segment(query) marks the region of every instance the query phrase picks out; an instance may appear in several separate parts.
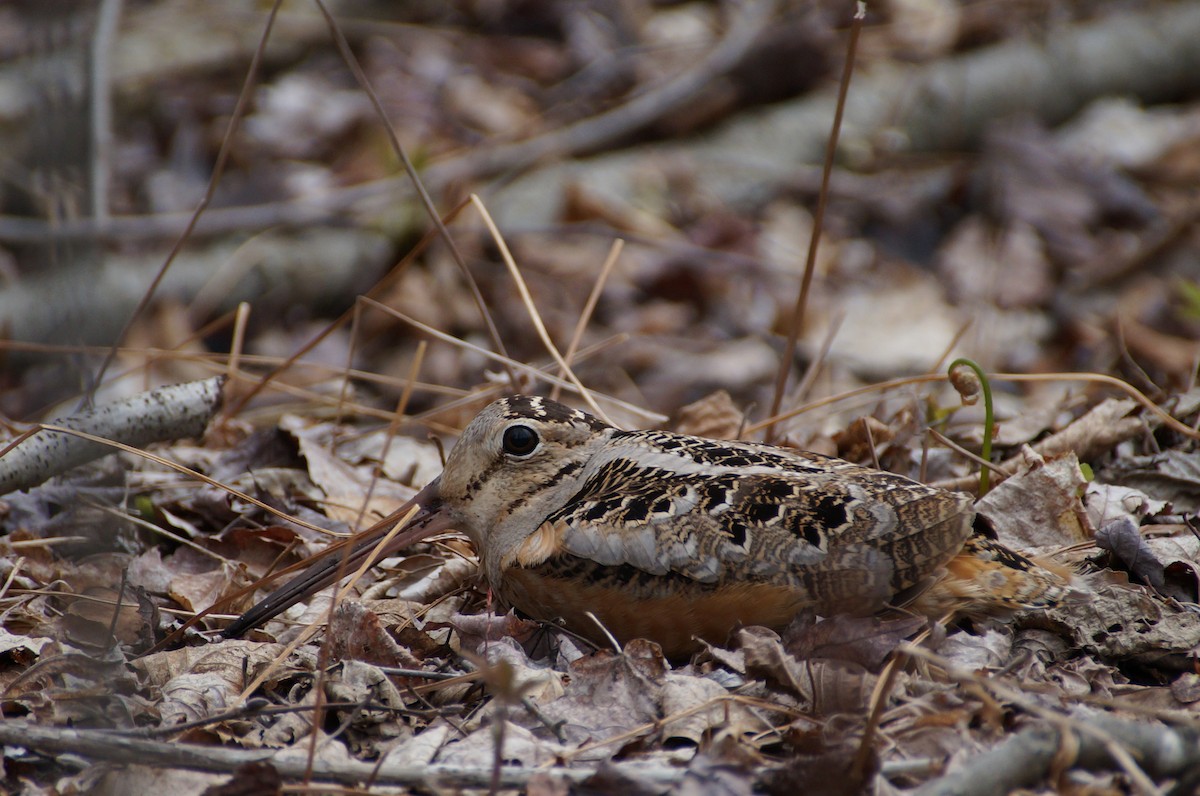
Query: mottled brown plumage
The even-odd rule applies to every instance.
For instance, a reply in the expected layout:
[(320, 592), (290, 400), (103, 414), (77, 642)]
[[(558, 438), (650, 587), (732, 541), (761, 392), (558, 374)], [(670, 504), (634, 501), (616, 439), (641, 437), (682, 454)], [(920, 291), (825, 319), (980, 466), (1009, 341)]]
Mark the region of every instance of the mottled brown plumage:
[[(466, 533), (478, 552), (485, 579), (501, 600), (535, 619), (562, 619), (570, 629), (594, 639), (603, 639), (597, 620), (620, 641), (643, 636), (659, 642), (669, 656), (685, 654), (701, 639), (720, 644), (739, 623), (782, 627), (803, 607), (822, 614), (871, 612), (898, 598), (920, 594), (918, 606), (941, 612), (962, 595), (962, 607), (978, 614), (990, 610), (984, 591), (953, 582), (961, 572), (994, 590), (996, 610), (1056, 600), (1062, 581), (1013, 552), (972, 535), (973, 510), (969, 496), (936, 489), (899, 476), (822, 455), (755, 443), (720, 441), (659, 431), (620, 431), (587, 414), (539, 397), (516, 396), (493, 402), (471, 422), (448, 457), (444, 472), (416, 497), (420, 512), (389, 546), (396, 550), (441, 529), (456, 528)], [(226, 635), (239, 635), (335, 579), (339, 562), (332, 558), (315, 566), (235, 622)], [(382, 534), (377, 530), (358, 544), (351, 556), (361, 560)]]

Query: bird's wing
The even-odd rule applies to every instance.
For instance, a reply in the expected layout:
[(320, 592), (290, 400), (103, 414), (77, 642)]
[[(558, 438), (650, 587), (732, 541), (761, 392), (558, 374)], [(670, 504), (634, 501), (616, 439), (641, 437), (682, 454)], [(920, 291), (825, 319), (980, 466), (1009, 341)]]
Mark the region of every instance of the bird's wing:
[[(637, 573), (714, 587), (733, 582), (771, 584), (790, 588), (807, 601), (846, 610), (845, 600), (857, 599), (876, 604), (920, 580), (953, 556), (970, 532), (970, 498), (930, 488), (910, 480), (825, 457), (794, 455), (777, 448), (744, 446), (701, 471), (678, 472), (646, 464), (654, 458), (614, 458), (595, 470), (568, 502), (550, 516), (505, 565), (587, 569), (593, 578), (611, 579), (619, 569), (627, 580)], [(760, 462), (754, 456), (775, 456), (778, 461)]]

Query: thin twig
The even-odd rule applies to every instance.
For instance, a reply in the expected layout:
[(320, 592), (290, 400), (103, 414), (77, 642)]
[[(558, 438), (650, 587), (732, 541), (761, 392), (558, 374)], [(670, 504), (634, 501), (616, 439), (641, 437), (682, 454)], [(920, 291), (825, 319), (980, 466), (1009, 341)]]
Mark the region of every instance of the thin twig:
[[(816, 266), (816, 259), (829, 190), (829, 184), (847, 96), (854, 65), (858, 39), (865, 17), (865, 3), (860, 1), (851, 24), (843, 73), (841, 78), (831, 131), (828, 139), (820, 189), (813, 217), (812, 229), (802, 282), (791, 317), (788, 336), (780, 363), (769, 415), (773, 418), (779, 414), (798, 338), (804, 322), (809, 291)], [(775, 426), (773, 422), (766, 425), (765, 441), (771, 443), (775, 436)]]
[[(453, 344), (497, 362), (502, 359), (501, 355), (440, 331), (384, 304), (364, 296), (362, 301), (436, 338)], [(578, 389), (574, 383), (560, 379), (548, 373), (543, 369), (528, 365), (517, 360), (509, 360), (514, 368), (552, 384), (561, 384), (572, 389)], [(663, 416), (610, 396), (605, 396), (605, 400), (624, 410), (645, 418), (652, 423), (661, 423), (667, 419)], [(478, 393), (472, 393), (460, 399), (465, 402), (477, 401), (479, 397)], [(442, 406), (425, 415), (443, 412), (448, 407)]]
[(622, 654), (622, 647), (620, 643), (612, 633), (603, 623), (593, 611), (584, 611), (585, 615), (596, 625), (608, 641), (616, 653)]
[(25, 562), (25, 556), (18, 556), (13, 563), (9, 572), (2, 586), (0, 586), (0, 600), (4, 599)]
[[(104, 375), (116, 357), (116, 352), (136, 322), (146, 310), (170, 268), (188, 240), (197, 222), (212, 200), (227, 163), (234, 135), (243, 116), (253, 87), (256, 81), (263, 54), (283, 0), (274, 0), (263, 31), (250, 63), (240, 92), (223, 137), (206, 191), (175, 244), (114, 341), (93, 382), (93, 389), (103, 381)], [(91, 402), (92, 392), (84, 397), (87, 403)]]
[[(0, 721), (0, 743), (49, 755), (72, 754), (93, 760), (226, 773), (248, 763), (269, 762), (287, 779), (299, 779), (305, 772), (305, 761), (282, 750), (245, 750), (187, 743), (154, 741), (111, 734), (106, 731), (49, 727), (16, 720)], [(377, 769), (375, 783), (381, 785), (400, 785), (427, 789), (431, 783), (450, 788), (484, 788), (491, 781), (491, 767), (459, 766), (440, 764), (397, 765), (385, 763)], [(525, 788), (534, 776), (546, 776), (569, 783), (581, 783), (597, 774), (594, 768), (556, 768), (504, 766), (500, 773), (501, 786), (508, 788)], [(313, 778), (317, 780), (339, 782), (354, 786), (368, 779), (377, 768), (375, 764), (349, 760), (331, 761), (319, 760), (314, 763)], [(668, 786), (681, 782), (687, 770), (670, 766), (639, 767), (629, 773), (639, 780)], [(619, 772), (622, 764), (615, 764)]]
[[(349, 67), (360, 87), (368, 97), (390, 142), (391, 147), (401, 162), (429, 218), (442, 238), (462, 274), (486, 328), (495, 350), (502, 355), (508, 356), (502, 340), (481, 293), (461, 253), (441, 218), (415, 167), (410, 159), (373, 87), (361, 67), (342, 31), (322, 0), (314, 0), (323, 15), (335, 43), (345, 63)], [(514, 389), (517, 385), (515, 372), (506, 365), (506, 372)]]
[(560, 353), (550, 337), (524, 280), (507, 245), (486, 208), (477, 195), (471, 194), (471, 201), (483, 219), (497, 246), (502, 259), (512, 277), (536, 331), (543, 344), (561, 370), (578, 391), (585, 403), (605, 422), (614, 425), (597, 403), (589, 391), (582, 383)]
[[(590, 320), (613, 268), (618, 260), (624, 245), (624, 241), (620, 239), (615, 239), (612, 244), (579, 318), (574, 332), (563, 358), (568, 365), (572, 363), (587, 325)], [(552, 400), (558, 400), (562, 388), (556, 384), (549, 395)], [(558, 375), (561, 378), (565, 376), (565, 370), (560, 368)]]
[(238, 304), (233, 325), (233, 334), (231, 339), (229, 355), (226, 370), (232, 386), (236, 389), (242, 382), (240, 367), (244, 349), (245, 333), (252, 305), (244, 301)]
[(988, 460), (966, 449), (935, 429), (931, 427), (926, 429), (927, 433), (943, 445), (953, 450), (962, 456), (979, 465), (982, 469), (996, 473), (1005, 479), (1011, 478), (1014, 474), (996, 463)]
[(122, 610), (124, 606), (125, 592), (128, 582), (128, 568), (122, 568), (121, 577), (117, 590), (116, 603), (113, 609), (111, 619), (107, 630), (105, 642), (101, 647), (106, 654), (111, 653), (117, 642), (117, 628)]
[(802, 400), (806, 398), (821, 371), (822, 366), (826, 361), (833, 342), (845, 319), (845, 312), (840, 312), (833, 319), (823, 339), (819, 351), (809, 364), (795, 392), (796, 399)]

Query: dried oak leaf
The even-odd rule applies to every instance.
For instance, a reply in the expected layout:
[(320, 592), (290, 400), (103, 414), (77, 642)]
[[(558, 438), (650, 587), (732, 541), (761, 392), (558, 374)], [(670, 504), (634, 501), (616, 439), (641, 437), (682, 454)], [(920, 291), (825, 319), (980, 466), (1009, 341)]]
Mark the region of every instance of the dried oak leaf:
[(502, 638), (510, 637), (522, 643), (532, 638), (541, 628), (539, 623), (519, 618), (513, 611), (503, 614), (456, 614), (449, 620), (449, 624), (457, 633), (461, 648), (472, 653), (483, 654), (489, 644), (493, 644)]
[[(569, 751), (563, 745), (545, 740), (524, 727), (505, 721), (501, 742), (500, 756), (506, 765), (516, 765), (532, 768), (546, 766), (556, 763)], [(439, 753), (437, 762), (450, 766), (477, 767), (491, 768), (496, 757), (497, 729), (494, 721), (470, 733), (465, 738), (446, 744)]]
[(565, 692), (566, 675), (544, 664), (532, 662), (518, 642), (511, 638), (503, 638), (492, 642), (481, 649), (482, 657), (466, 655), (479, 671), (490, 693), (511, 703), (522, 699), (538, 704), (549, 703), (561, 697)]
[(878, 768), (878, 761), (873, 754), (869, 758), (864, 771), (857, 766), (858, 743), (844, 742), (828, 746), (818, 754), (796, 756), (787, 761), (784, 766), (768, 775), (763, 782), (764, 791), (770, 795), (801, 794), (808, 796), (847, 796), (871, 791), (866, 785), (874, 776)]
[[(280, 420), (279, 427), (296, 438), (301, 453), (307, 462), (309, 476), (325, 493), (325, 511), (330, 518), (353, 524), (363, 520), (368, 524), (386, 516), (412, 497), (414, 488), (398, 485), (386, 479), (375, 478), (374, 468), (369, 465), (356, 467), (349, 464), (331, 450), (334, 427), (330, 424), (315, 424), (289, 414)], [(363, 514), (363, 499), (370, 495), (367, 511)]]
[[(242, 690), (266, 667), (285, 651), (284, 645), (259, 643), (242, 640), (229, 640), (218, 643), (157, 653), (135, 660), (130, 664), (150, 685), (160, 688), (163, 698), (159, 707), (163, 725), (205, 718), (235, 703)], [(316, 665), (315, 652), (309, 647), (293, 651), (285, 664), (276, 669), (276, 679), (288, 677), (288, 672), (297, 668), (312, 672)]]
[(724, 735), (713, 745), (697, 754), (690, 762), (682, 780), (675, 792), (679, 796), (751, 796), (755, 791), (756, 772), (762, 769), (763, 760), (731, 735)]
[[(407, 726), (401, 718), (406, 703), (398, 688), (385, 673), (375, 666), (361, 661), (348, 660), (343, 663), (340, 673), (327, 678), (325, 687), (329, 702), (348, 703), (355, 707), (333, 709), (338, 718), (359, 735), (365, 732), (370, 735), (394, 739), (406, 734)], [(379, 751), (371, 749), (352, 749), (357, 755)], [(361, 746), (362, 737), (353, 739)]]
[(859, 417), (842, 431), (834, 434), (833, 438), (837, 446), (839, 457), (852, 461), (873, 461), (879, 447), (895, 438), (895, 434), (889, 426), (875, 417)]
[(71, 600), (60, 621), (64, 639), (77, 647), (93, 649), (107, 647), (114, 640), (145, 649), (153, 643), (158, 614), (157, 609), (143, 589), (127, 587), (122, 594), (116, 589), (94, 586), (89, 588), (77, 599)]
[(728, 690), (713, 680), (705, 677), (668, 672), (661, 696), (661, 711), (664, 716), (662, 734), (665, 739), (684, 740), (697, 745), (718, 730), (740, 737), (744, 733), (766, 731), (771, 728), (760, 718), (740, 703), (728, 700)]
[(1200, 511), (1200, 455), (1193, 451), (1177, 450), (1173, 449), (1150, 455), (1121, 457), (1105, 468), (1102, 474), (1105, 481), (1139, 489), (1153, 498), (1169, 502), (1175, 511), (1191, 514)]
[[(632, 640), (620, 654), (603, 650), (573, 661), (568, 670), (569, 679), (563, 697), (541, 706), (545, 719), (561, 726), (561, 734), (569, 743), (582, 744), (630, 734), (627, 743), (635, 743), (641, 738), (654, 732), (662, 713), (663, 694), (667, 679), (667, 664), (658, 645), (642, 640)], [(621, 751), (623, 744), (613, 744), (608, 746), (597, 746), (576, 759), (606, 759)]]
[(972, 633), (961, 631), (950, 633), (936, 648), (937, 654), (961, 668), (973, 671), (1001, 668), (1010, 658), (1013, 642), (1012, 631), (987, 628), (980, 632)]
[(1146, 420), (1135, 412), (1140, 405), (1132, 399), (1107, 398), (1058, 432), (1037, 442), (1036, 447), (1039, 453), (1048, 459), (1064, 453), (1073, 451), (1080, 460), (1086, 462), (1107, 454), (1119, 443), (1145, 432)]
[(622, 796), (662, 796), (670, 791), (670, 787), (644, 776), (640, 776), (636, 769), (625, 766), (618, 766), (605, 759), (596, 768), (595, 773), (580, 784), (578, 792), (592, 794), (622, 794)]
[[(176, 573), (171, 579), (167, 592), (174, 601), (187, 610), (198, 611), (212, 605), (240, 585), (241, 565), (231, 561), (224, 561), (214, 567), (211, 559), (202, 557), (193, 551), (180, 549), (165, 561)], [(203, 558), (202, 571), (193, 566), (199, 558)]]
[(1190, 705), (1200, 702), (1200, 674), (1193, 672), (1185, 672), (1170, 684), (1170, 692), (1181, 704)]
[(525, 787), (525, 796), (570, 796), (570, 786), (566, 780), (559, 777), (552, 776), (549, 772), (539, 772), (534, 773), (530, 778)]
[(1167, 507), (1166, 502), (1153, 500), (1143, 492), (1129, 487), (1092, 481), (1088, 484), (1084, 497), (1084, 502), (1093, 527), (1099, 528), (1120, 517), (1127, 517), (1135, 526), (1140, 525), (1145, 517), (1162, 513)]
[(453, 728), (442, 719), (437, 720), (409, 738), (394, 746), (386, 752), (381, 767), (427, 765), (432, 762), (440, 750), (455, 733)]

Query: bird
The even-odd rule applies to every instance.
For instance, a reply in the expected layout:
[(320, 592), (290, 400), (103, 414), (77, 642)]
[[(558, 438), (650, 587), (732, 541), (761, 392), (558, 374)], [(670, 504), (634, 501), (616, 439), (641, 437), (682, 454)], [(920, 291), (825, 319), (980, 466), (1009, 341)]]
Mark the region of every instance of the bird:
[(416, 512), (379, 550), (392, 518), (360, 534), (343, 556), (326, 556), (241, 616), (223, 631), (225, 638), (238, 637), (351, 572), (372, 554), (377, 560), (437, 533), (456, 528), (466, 534), (478, 555), (482, 577), (500, 602), (533, 619), (554, 621), (598, 644), (644, 638), (658, 643), (668, 658), (686, 657), (703, 643), (721, 645), (739, 625), (760, 625), (781, 630), (806, 608), (821, 616), (867, 615), (898, 603), (936, 618), (945, 613), (988, 615), (1053, 604), (1064, 594), (1064, 578), (976, 531), (972, 497), (822, 454), (754, 442), (719, 440), (657, 430), (622, 430), (578, 409), (538, 396), (512, 395), (490, 403), (467, 426), (446, 459), (443, 471), (393, 516)]

